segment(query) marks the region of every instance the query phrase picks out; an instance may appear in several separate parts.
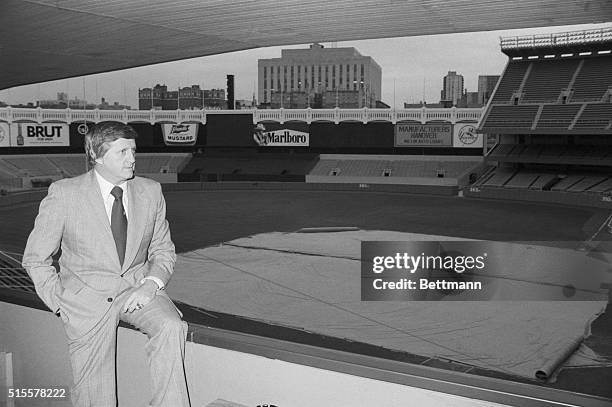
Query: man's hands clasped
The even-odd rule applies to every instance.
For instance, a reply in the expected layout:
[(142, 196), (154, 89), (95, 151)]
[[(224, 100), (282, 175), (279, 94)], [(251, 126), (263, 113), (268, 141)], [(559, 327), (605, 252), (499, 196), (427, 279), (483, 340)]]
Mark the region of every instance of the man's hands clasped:
[(155, 297), (158, 287), (155, 282), (150, 280), (146, 280), (139, 287), (135, 288), (128, 298), (123, 307), (123, 312), (130, 313), (141, 309), (145, 306)]

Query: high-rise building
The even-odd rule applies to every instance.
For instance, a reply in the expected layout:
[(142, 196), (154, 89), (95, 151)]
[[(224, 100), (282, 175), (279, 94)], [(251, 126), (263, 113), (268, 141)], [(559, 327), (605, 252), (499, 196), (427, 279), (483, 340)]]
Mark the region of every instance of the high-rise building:
[(500, 77), (499, 75), (478, 75), (478, 103), (485, 106), (492, 95), (495, 88)]
[(456, 106), (463, 96), (464, 92), (464, 79), (462, 75), (458, 74), (454, 71), (449, 71), (447, 75), (443, 79), (443, 87), (441, 93), (441, 103), (448, 104), (452, 106)]
[(280, 108), (302, 108), (365, 107), (374, 107), (381, 96), (382, 72), (380, 67), (373, 58), (361, 55), (354, 47), (338, 48), (325, 48), (319, 44), (313, 44), (307, 49), (281, 50), (281, 58), (258, 59), (258, 98), (261, 107)]

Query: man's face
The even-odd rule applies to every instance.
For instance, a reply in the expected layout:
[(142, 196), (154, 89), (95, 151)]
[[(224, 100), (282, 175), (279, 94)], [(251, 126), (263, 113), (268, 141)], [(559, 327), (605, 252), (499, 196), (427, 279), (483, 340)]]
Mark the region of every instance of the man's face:
[(96, 170), (108, 181), (116, 185), (134, 177), (135, 162), (136, 144), (134, 139), (128, 139), (120, 138), (108, 144), (109, 148), (102, 158), (96, 158)]

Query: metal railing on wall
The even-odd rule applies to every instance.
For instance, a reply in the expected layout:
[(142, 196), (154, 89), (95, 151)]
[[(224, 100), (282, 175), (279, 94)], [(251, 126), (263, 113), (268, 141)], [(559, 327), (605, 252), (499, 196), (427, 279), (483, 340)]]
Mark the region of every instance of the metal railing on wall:
[(585, 44), (608, 41), (612, 41), (612, 27), (608, 27), (599, 29), (574, 31), (550, 34), (541, 34), (522, 36), (505, 37), (500, 39), (500, 43), (501, 49), (530, 48), (546, 47), (564, 45)]

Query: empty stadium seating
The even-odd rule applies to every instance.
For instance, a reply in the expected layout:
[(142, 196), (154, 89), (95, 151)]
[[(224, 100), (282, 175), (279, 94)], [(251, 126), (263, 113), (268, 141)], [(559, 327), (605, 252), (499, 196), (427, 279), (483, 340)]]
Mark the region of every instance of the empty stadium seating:
[(486, 117), (485, 127), (493, 129), (510, 129), (514, 130), (521, 129), (531, 129), (537, 113), (539, 109), (539, 105), (494, 105), (491, 108)]
[(495, 170), (483, 177), (474, 184), (479, 187), (494, 187), (539, 190), (546, 190), (579, 193), (593, 193), (612, 192), (612, 174), (598, 173), (590, 173), (586, 172), (573, 174), (563, 174), (549, 170), (526, 169), (520, 170), (509, 168), (496, 168)]
[(574, 103), (569, 105), (544, 105), (541, 113), (537, 122), (536, 129), (558, 129), (567, 130), (582, 106)]
[(563, 89), (572, 89), (571, 97), (567, 100), (575, 103), (601, 101), (607, 91), (612, 85), (612, 71), (610, 67), (612, 63), (612, 56), (591, 56), (582, 58), (557, 58), (550, 60), (510, 61), (498, 86), (497, 91), (492, 99), (492, 104), (513, 104), (512, 95), (520, 90), (522, 95), (520, 102), (534, 103), (543, 102), (557, 102)]
[(18, 176), (41, 176), (52, 175), (60, 173), (61, 169), (54, 165), (51, 161), (44, 157), (36, 156), (16, 156), (14, 157), (8, 156), (3, 158), (4, 163), (14, 167)]
[[(430, 160), (414, 159), (403, 156), (374, 158), (377, 156), (359, 158), (355, 157), (344, 157), (332, 158), (328, 156), (323, 156), (309, 174), (315, 176), (365, 177), (402, 177), (406, 178), (415, 177), (445, 177), (454, 178), (458, 177), (475, 166), (479, 162), (476, 160), (457, 161), (437, 159)], [(387, 175), (384, 170), (388, 170)]]
[[(182, 171), (182, 180), (234, 180), (238, 181), (251, 180), (271, 180), (303, 181), (305, 175), (310, 171), (317, 161), (317, 155), (308, 153), (298, 154), (266, 153), (260, 154), (249, 152), (243, 153), (239, 152), (213, 153), (194, 156)], [(190, 174), (196, 176), (190, 178)]]
[(493, 104), (511, 104), (511, 98), (514, 92), (518, 91), (523, 80), (525, 74), (529, 65), (529, 62), (522, 62), (524, 61), (514, 62), (511, 61), (507, 66), (503, 76), (503, 80), (500, 80), (497, 90), (493, 96), (492, 101)]
[(607, 177), (594, 175), (585, 175), (581, 180), (567, 188), (567, 191), (574, 192), (581, 192), (588, 191), (592, 187), (601, 183), (607, 179)]
[(571, 99), (573, 102), (592, 101), (600, 101), (608, 88), (612, 87), (612, 56), (602, 56), (594, 58), (588, 58), (584, 59), (584, 63), (574, 82), (573, 87), (574, 91)]
[(612, 123), (612, 103), (588, 103), (585, 107), (573, 127), (574, 130), (610, 130)]
[(528, 144), (498, 144), (490, 153), (486, 158), (489, 160), (508, 162), (533, 163), (560, 164), (578, 164), (589, 165), (612, 166), (612, 145), (584, 145), (576, 144), (568, 145), (548, 144), (550, 145)]
[(545, 145), (542, 149), (540, 156), (543, 157), (549, 157), (555, 159), (560, 157), (564, 154), (567, 149), (567, 145)]
[(570, 188), (575, 184), (582, 180), (584, 177), (580, 175), (575, 174), (573, 175), (565, 176), (561, 177), (558, 182), (551, 186), (551, 190), (556, 191), (566, 191)]
[(527, 77), (523, 90), (522, 102), (554, 102), (558, 100), (562, 90), (568, 87), (579, 63), (579, 59), (561, 59), (557, 60), (544, 60), (535, 62), (531, 62), (532, 68)]
[(486, 177), (479, 185), (487, 186), (491, 187), (499, 187), (503, 186), (512, 178), (516, 171), (508, 169), (497, 169), (496, 171)]
[(586, 131), (593, 131), (606, 134), (612, 133), (612, 55), (592, 55), (563, 57), (557, 56), (551, 59), (510, 60), (492, 98), (490, 106), (480, 127), (481, 131), (532, 134), (557, 131), (582, 134)]
[[(83, 154), (48, 154), (44, 155), (12, 155), (0, 157), (0, 188), (7, 190), (21, 189), (24, 185), (22, 179), (44, 178), (47, 183), (52, 180), (67, 177), (72, 177), (86, 172), (86, 162)], [(167, 154), (139, 153), (137, 157), (136, 174), (152, 174), (165, 172), (176, 173), (184, 166), (191, 155), (187, 154)]]
[(556, 182), (557, 178), (557, 174), (544, 173), (540, 173), (537, 177), (531, 184), (528, 188), (532, 190), (541, 190), (550, 189), (550, 186)]
[(14, 164), (0, 159), (0, 177), (7, 178), (19, 177), (20, 175), (20, 168), (15, 166)]
[(607, 178), (607, 179), (588, 188), (588, 191), (595, 193), (601, 193), (608, 192), (612, 191), (612, 177)]
[(538, 178), (539, 174), (526, 171), (528, 172), (519, 172), (506, 182), (504, 186), (511, 188), (529, 188), (533, 183)]

